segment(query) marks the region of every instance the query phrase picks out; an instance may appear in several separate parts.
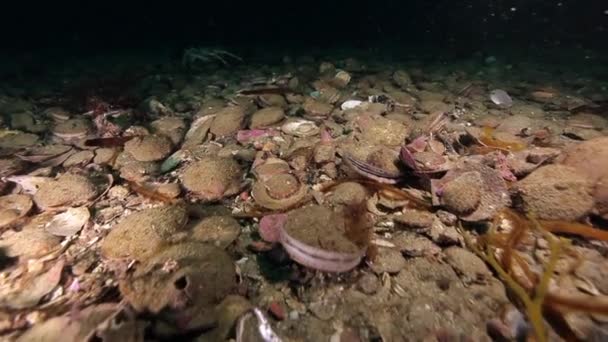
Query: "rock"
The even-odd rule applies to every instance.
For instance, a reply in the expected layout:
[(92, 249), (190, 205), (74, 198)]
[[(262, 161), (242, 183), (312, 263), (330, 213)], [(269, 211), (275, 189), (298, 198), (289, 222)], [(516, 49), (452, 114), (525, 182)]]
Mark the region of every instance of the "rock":
[(306, 113), (306, 116), (310, 118), (327, 118), (333, 110), (333, 106), (330, 104), (318, 101), (311, 97), (307, 97), (303, 104), (303, 108)]
[(231, 332), (235, 327), (238, 319), (245, 313), (253, 308), (253, 306), (245, 297), (234, 295), (227, 295), (224, 299), (216, 308), (217, 316), (217, 327), (211, 332), (213, 336), (210, 341), (221, 341), (228, 339)]
[(589, 213), (593, 207), (594, 203), (592, 192), (592, 185), (586, 177), (578, 173), (576, 169), (563, 165), (547, 165), (536, 170), (515, 185), (514, 190), (521, 201), (523, 207), (527, 212), (531, 213), (540, 219), (573, 221), (581, 219)]

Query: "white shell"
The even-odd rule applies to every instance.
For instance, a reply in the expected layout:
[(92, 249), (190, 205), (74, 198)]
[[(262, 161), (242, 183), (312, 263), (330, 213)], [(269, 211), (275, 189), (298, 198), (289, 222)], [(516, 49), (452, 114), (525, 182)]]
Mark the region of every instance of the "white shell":
[(291, 121), (284, 124), (281, 128), (282, 131), (287, 134), (299, 137), (307, 137), (316, 135), (320, 132), (319, 128), (313, 121), (303, 120), (299, 120)]
[(513, 105), (513, 101), (506, 91), (505, 91), (501, 89), (495, 89), (490, 92), (490, 98), (493, 103), (499, 106), (508, 108), (512, 106)]
[(354, 100), (349, 100), (342, 103), (341, 108), (342, 110), (346, 110), (353, 109), (360, 106), (363, 102), (364, 101)]
[(70, 208), (64, 212), (54, 216), (45, 228), (47, 232), (57, 236), (70, 236), (78, 233), (89, 220), (90, 216), (89, 210), (85, 207), (79, 207), (77, 208)]

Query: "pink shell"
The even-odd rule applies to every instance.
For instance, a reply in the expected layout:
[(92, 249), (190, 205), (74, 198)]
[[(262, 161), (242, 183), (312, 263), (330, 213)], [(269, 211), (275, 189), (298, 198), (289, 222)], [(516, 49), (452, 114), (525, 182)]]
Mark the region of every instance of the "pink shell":
[(280, 239), (280, 233), (287, 219), (287, 214), (273, 214), (265, 216), (260, 220), (259, 227), (259, 233), (264, 241), (269, 242), (278, 242)]
[(291, 259), (304, 266), (321, 271), (339, 273), (349, 271), (359, 265), (365, 253), (365, 248), (356, 253), (341, 253), (329, 251), (308, 245), (288, 235), (284, 229), (281, 229), (280, 240), (283, 247), (289, 255)]

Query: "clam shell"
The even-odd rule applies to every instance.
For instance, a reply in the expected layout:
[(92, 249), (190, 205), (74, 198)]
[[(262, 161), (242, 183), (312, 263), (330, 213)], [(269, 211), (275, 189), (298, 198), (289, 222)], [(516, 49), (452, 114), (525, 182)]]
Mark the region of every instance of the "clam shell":
[(314, 122), (306, 120), (296, 120), (284, 124), (281, 129), (284, 133), (298, 137), (308, 137), (313, 136), (319, 134), (320, 130), (318, 126)]

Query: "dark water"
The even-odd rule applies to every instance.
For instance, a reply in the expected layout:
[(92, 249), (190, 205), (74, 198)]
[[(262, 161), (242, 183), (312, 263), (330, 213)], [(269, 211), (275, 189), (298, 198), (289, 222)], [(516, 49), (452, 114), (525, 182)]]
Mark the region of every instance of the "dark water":
[(272, 46), (293, 49), (309, 49), (339, 47), (368, 49), (379, 45), (400, 49), (414, 50), (425, 47), (461, 56), (498, 47), (525, 49), (551, 46), (566, 50), (577, 48), (605, 50), (608, 26), (608, 7), (603, 0), (575, 0), (447, 1), (381, 1), (200, 1), (195, 4), (175, 4), (168, 2), (141, 4), (110, 2), (83, 3), (72, 5), (50, 2), (34, 5), (27, 3), (12, 4), (4, 10), (0, 24), (3, 50), (29, 52), (41, 49), (73, 49), (65, 55), (88, 51), (95, 54), (121, 48), (137, 49), (147, 47), (160, 52), (179, 53), (182, 47), (194, 45), (206, 45), (240, 47), (262, 52)]

